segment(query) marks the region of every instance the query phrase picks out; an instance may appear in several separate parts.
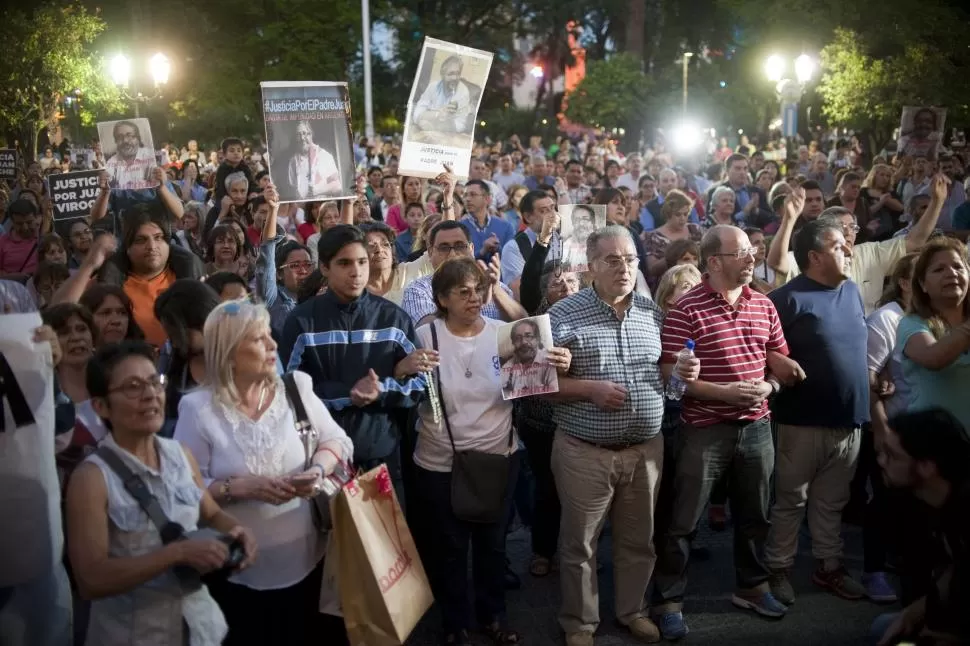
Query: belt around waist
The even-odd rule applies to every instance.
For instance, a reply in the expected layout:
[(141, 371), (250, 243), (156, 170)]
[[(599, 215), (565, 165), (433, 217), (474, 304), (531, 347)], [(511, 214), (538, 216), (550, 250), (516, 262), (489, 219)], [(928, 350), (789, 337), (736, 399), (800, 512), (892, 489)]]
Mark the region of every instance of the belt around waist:
[(575, 436), (574, 434), (569, 436), (585, 444), (593, 446), (600, 449), (617, 452), (641, 445), (648, 441), (647, 439), (633, 440), (628, 442), (612, 443), (604, 443), (596, 442)]

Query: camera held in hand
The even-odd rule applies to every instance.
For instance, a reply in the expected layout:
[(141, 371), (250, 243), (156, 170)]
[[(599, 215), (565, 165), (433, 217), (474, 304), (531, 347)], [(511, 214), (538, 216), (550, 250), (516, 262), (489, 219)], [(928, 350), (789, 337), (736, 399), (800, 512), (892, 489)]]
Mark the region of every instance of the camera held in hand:
[(203, 575), (190, 566), (184, 565), (176, 566), (173, 571), (185, 590), (198, 589), (204, 583), (227, 578), (237, 569), (246, 557), (244, 545), (240, 539), (206, 528), (183, 534), (182, 540), (218, 540), (227, 546), (227, 558), (220, 568)]

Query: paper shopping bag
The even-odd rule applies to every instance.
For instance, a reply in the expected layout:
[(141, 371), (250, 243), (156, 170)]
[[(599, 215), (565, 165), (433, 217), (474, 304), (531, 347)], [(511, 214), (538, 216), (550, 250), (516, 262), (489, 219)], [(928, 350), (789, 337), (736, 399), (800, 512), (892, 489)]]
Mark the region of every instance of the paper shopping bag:
[(339, 553), (336, 546), (335, 536), (332, 531), (328, 532), (326, 553), (322, 577), (321, 593), (319, 603), (319, 612), (330, 615), (343, 616), (340, 603), (338, 578), (339, 574)]
[(386, 465), (382, 465), (350, 481), (332, 501), (333, 528), (332, 533), (339, 563), (338, 574), (339, 597), (351, 646), (401, 646), (434, 601), (427, 577), (394, 491)]

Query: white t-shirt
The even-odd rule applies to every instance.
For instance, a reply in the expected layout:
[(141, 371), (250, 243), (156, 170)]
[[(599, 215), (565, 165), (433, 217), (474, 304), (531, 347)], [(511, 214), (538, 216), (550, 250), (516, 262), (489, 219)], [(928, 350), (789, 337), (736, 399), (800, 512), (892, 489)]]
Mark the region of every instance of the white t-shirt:
[[(455, 448), (459, 451), (472, 450), (497, 454), (509, 454), (513, 402), (503, 400), (500, 360), (498, 354), (498, 329), (505, 323), (485, 317), (485, 326), (477, 336), (466, 338), (453, 335), (442, 320), (421, 326), (416, 331), (421, 347), (432, 348), (431, 324), (436, 326), (441, 363), (439, 369), (443, 392), (438, 391), (443, 412), (448, 418), (454, 438)], [(414, 457), (416, 465), (431, 471), (450, 472), (452, 465), (453, 452), (443, 417), (436, 425), (432, 418), (431, 405), (427, 397), (419, 407), (418, 436)], [(511, 445), (513, 451), (518, 445), (518, 437), (513, 437)], [(471, 372), (471, 377), (466, 377), (466, 369)]]
[(891, 302), (879, 308), (867, 317), (868, 340), (867, 345), (867, 367), (871, 372), (880, 373), (888, 363), (891, 378), (895, 386), (895, 391), (892, 397), (884, 402), (887, 415), (891, 416), (905, 411), (909, 404), (911, 389), (906, 382), (902, 368), (902, 349), (897, 342), (897, 328), (905, 313), (897, 302)]
[[(254, 421), (234, 409), (230, 409), (215, 400), (212, 390), (203, 388), (185, 395), (179, 403), (179, 415), (174, 438), (186, 446), (197, 460), (206, 485), (229, 477), (255, 475), (273, 478), (303, 472), (306, 457), (302, 441), (296, 431), (293, 416), (282, 382), (278, 381), (273, 401), (258, 421)], [(323, 536), (313, 525), (309, 501), (295, 498), (285, 504), (275, 505), (254, 500), (234, 501), (225, 508), (253, 532), (259, 548), (258, 558), (251, 567), (231, 577), (231, 581), (259, 590), (286, 588), (303, 580), (323, 557), (325, 546)], [(353, 451), (351, 441), (344, 431), (333, 419), (323, 403), (314, 393), (311, 376), (295, 371), (296, 383), (310, 422), (317, 434), (317, 444), (335, 440), (340, 442), (343, 456), (352, 461)]]

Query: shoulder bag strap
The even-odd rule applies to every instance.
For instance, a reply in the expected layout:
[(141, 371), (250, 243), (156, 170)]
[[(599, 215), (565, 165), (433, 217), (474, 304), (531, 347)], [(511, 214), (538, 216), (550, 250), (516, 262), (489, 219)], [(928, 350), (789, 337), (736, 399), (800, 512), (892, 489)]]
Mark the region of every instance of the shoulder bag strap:
[(164, 545), (184, 537), (184, 528), (180, 525), (169, 520), (157, 499), (151, 492), (143, 479), (133, 471), (115, 451), (107, 446), (102, 444), (95, 453), (115, 472), (122, 481), (126, 490), (133, 496), (160, 532)]
[[(442, 382), (440, 378), (440, 365), (435, 370), (435, 377), (437, 382), (438, 392), (441, 406), (441, 412), (453, 451), (453, 453), (457, 453), (454, 441), (449, 419), (446, 411), (446, 407), (442, 387)], [(433, 349), (437, 352), (439, 348), (438, 338), (436, 329), (437, 321), (432, 321), (430, 325), (430, 329), (432, 337), (432, 343)]]
[(24, 269), (34, 254), (38, 247), (38, 242), (35, 242), (26, 257), (18, 271), (15, 273), (22, 273)]
[[(287, 397), (294, 415), (294, 419), (297, 432), (302, 434), (307, 428), (308, 430), (311, 426), (305, 407), (297, 386), (294, 374), (291, 372), (283, 374), (282, 379)], [(304, 469), (310, 468), (310, 460), (311, 456), (307, 456)]]
[(516, 243), (524, 261), (528, 259), (533, 246), (525, 231), (523, 231), (516, 234), (515, 237)]

